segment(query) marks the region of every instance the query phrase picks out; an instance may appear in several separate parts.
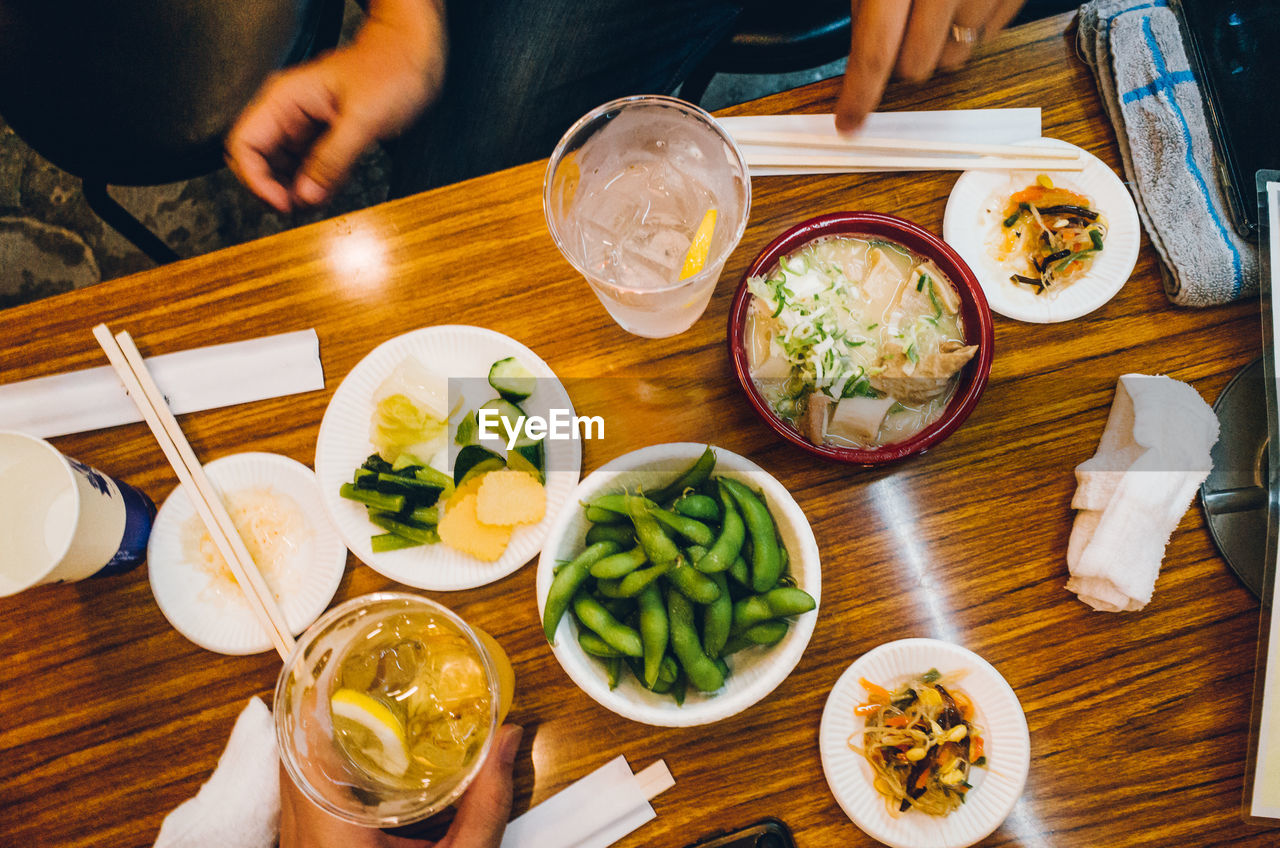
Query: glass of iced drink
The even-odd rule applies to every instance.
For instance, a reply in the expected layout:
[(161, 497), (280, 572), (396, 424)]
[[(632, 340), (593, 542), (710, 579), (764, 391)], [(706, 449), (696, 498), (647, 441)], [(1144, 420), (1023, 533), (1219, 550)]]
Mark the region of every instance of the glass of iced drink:
[(449, 609), (426, 598), (404, 593), (379, 593), (352, 599), (328, 611), (300, 637), (277, 682), (274, 705), (277, 741), (285, 768), (302, 792), (324, 810), (353, 823), (373, 827), (396, 827), (424, 820), (453, 803), (468, 786), (488, 754), (495, 731), (506, 716), (515, 682), (506, 653), (486, 634), (470, 626)]
[(564, 256), (584, 276), (614, 320), (628, 332), (645, 337), (667, 337), (686, 331), (705, 310), (724, 264), (745, 230), (750, 204), (750, 181), (747, 163), (731, 138), (709, 114), (692, 104), (666, 96), (634, 96), (611, 101), (587, 113), (566, 132), (550, 158), (544, 188), (544, 209), (551, 234)]

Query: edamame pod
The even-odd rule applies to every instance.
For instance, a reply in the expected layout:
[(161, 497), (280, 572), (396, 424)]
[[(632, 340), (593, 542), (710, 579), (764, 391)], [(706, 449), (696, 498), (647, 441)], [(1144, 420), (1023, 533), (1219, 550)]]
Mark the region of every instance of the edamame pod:
[(785, 636), (789, 629), (789, 623), (784, 619), (773, 619), (756, 625), (744, 631), (742, 635), (750, 642), (760, 645), (770, 646), (778, 643)]
[(718, 659), (729, 636), (733, 618), (733, 603), (730, 596), (727, 580), (723, 573), (717, 573), (711, 577), (718, 585), (720, 592), (719, 596), (704, 608), (702, 624), (702, 642), (705, 653), (713, 659)]
[(626, 520), (625, 514), (592, 505), (587, 505), (584, 512), (586, 519), (594, 525), (604, 525), (623, 524)]
[(651, 563), (658, 564), (673, 561), (680, 555), (677, 546), (649, 511), (644, 499), (634, 496), (627, 496), (627, 512), (634, 526), (639, 545), (644, 551)]
[(645, 550), (638, 546), (630, 550), (612, 554), (597, 561), (590, 566), (590, 573), (592, 577), (611, 579), (621, 578), (634, 571), (648, 561)]
[(740, 554), (734, 560), (727, 573), (740, 585), (749, 589), (751, 588), (750, 570), (745, 560)]
[(543, 622), (545, 635), (549, 643), (554, 643), (554, 636), (563, 615), (581, 585), (588, 575), (590, 566), (597, 561), (616, 552), (620, 548), (616, 543), (607, 541), (591, 545), (556, 573), (550, 586), (544, 608)]
[(732, 565), (735, 558), (739, 556), (745, 539), (745, 527), (743, 519), (734, 505), (730, 495), (722, 486), (720, 493), (724, 517), (719, 535), (706, 554), (693, 564), (700, 572), (715, 573), (724, 571)]
[(578, 633), (578, 642), (583, 651), (590, 655), (605, 659), (622, 657), (621, 652), (608, 644), (596, 634), (586, 629), (581, 629)]
[(638, 596), (645, 588), (670, 571), (679, 561), (654, 565), (634, 571), (621, 579), (616, 588), (616, 597), (629, 598)]
[(705, 692), (714, 692), (724, 685), (724, 676), (714, 662), (703, 652), (702, 645), (695, 628), (693, 607), (689, 599), (674, 589), (669, 589), (666, 596), (669, 619), (670, 638), (672, 649), (685, 674), (693, 685)]
[(758, 593), (766, 591), (776, 585), (781, 571), (781, 557), (772, 517), (763, 501), (747, 487), (738, 481), (721, 477), (721, 486), (727, 489), (742, 512), (742, 517), (752, 542), (752, 588)]
[(721, 510), (717, 499), (698, 493), (688, 493), (677, 498), (673, 505), (673, 510), (678, 513), (704, 522), (709, 521), (719, 523), (721, 514)]
[(635, 546), (635, 538), (633, 528), (627, 523), (594, 523), (588, 530), (585, 537), (586, 544), (591, 545), (601, 541), (615, 541), (621, 549), (629, 548)]
[(621, 655), (603, 659), (606, 671), (606, 677), (610, 690), (615, 689), (619, 684), (621, 677), (622, 664), (623, 660)]
[(693, 602), (704, 605), (709, 604), (717, 600), (721, 593), (720, 587), (713, 578), (682, 562), (667, 574), (668, 579), (675, 588)]
[(640, 635), (633, 629), (621, 623), (598, 602), (585, 593), (580, 591), (575, 596), (572, 603), (574, 612), (580, 624), (592, 631), (608, 644), (626, 656), (642, 657), (643, 651)]
[(647, 512), (668, 528), (691, 543), (704, 546), (712, 544), (716, 536), (711, 529), (701, 522), (689, 517), (655, 507), (650, 507)]
[(637, 597), (639, 612), (639, 626), (643, 649), (643, 682), (647, 688), (653, 689), (658, 681), (660, 669), (667, 650), (669, 632), (667, 610), (660, 591), (656, 584), (650, 584)]
[(764, 593), (741, 598), (733, 604), (732, 629), (733, 633), (739, 633), (760, 623), (768, 620), (801, 614), (813, 610), (817, 605), (812, 596), (800, 589), (792, 587), (777, 587)]
[(673, 481), (666, 486), (646, 493), (650, 499), (660, 504), (668, 503), (683, 493), (686, 489), (695, 488), (709, 477), (715, 466), (716, 458), (709, 444), (693, 465)]

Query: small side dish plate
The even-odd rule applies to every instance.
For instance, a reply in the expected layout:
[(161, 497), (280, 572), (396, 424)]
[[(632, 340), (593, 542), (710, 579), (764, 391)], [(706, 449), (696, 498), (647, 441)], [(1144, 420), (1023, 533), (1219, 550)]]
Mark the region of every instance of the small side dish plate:
[[(966, 171), (956, 180), (945, 210), (943, 237), (961, 256), (979, 279), (991, 309), (1006, 317), (1032, 323), (1051, 323), (1076, 319), (1105, 305), (1126, 283), (1136, 263), (1141, 231), (1135, 204), (1120, 178), (1102, 161), (1090, 153), (1061, 140), (1044, 138), (1038, 141), (1078, 151), (1086, 158), (1083, 172), (1017, 170), (1013, 171)], [(1003, 201), (1010, 195), (1033, 184), (1042, 172), (1051, 178), (1055, 185), (1089, 197), (1107, 219), (1108, 229), (1104, 247), (1087, 273), (1057, 293), (1036, 294), (1031, 288), (1013, 283), (1008, 272), (992, 257), (989, 245), (1000, 233)]]
[(575, 439), (546, 440), (546, 515), (539, 524), (517, 528), (500, 560), (485, 562), (440, 543), (374, 554), (369, 538), (380, 530), (370, 523), (364, 505), (340, 497), (340, 488), (375, 449), (369, 438), (375, 391), (395, 368), (409, 356), (416, 356), (425, 367), (449, 378), (486, 379), (494, 361), (513, 356), (537, 379), (537, 389), (524, 405), (527, 414), (549, 417), (551, 408), (574, 414), (568, 394), (547, 363), (525, 345), (500, 333), (476, 326), (442, 325), (416, 330), (381, 343), (353, 368), (338, 387), (323, 417), (317, 442), (315, 464), (322, 500), (343, 541), (358, 559), (382, 575), (414, 588), (441, 591), (466, 589), (484, 585), (511, 574), (537, 554), (557, 513), (568, 502), (581, 471), (581, 444)]
[[(320, 492), (312, 470), (291, 458), (271, 453), (243, 453), (222, 457), (203, 466), (209, 479), (224, 498), (250, 490), (259, 490), (291, 500), (305, 521), (294, 553), (278, 567), (270, 581), (292, 633), (301, 633), (324, 611), (336, 593), (345, 569), (347, 551), (330, 522), (320, 500)], [(159, 608), (175, 629), (196, 644), (215, 653), (246, 655), (271, 650), (272, 643), (229, 576), (219, 578), (193, 559), (188, 548), (189, 524), (199, 520), (188, 494), (179, 486), (166, 498), (155, 519), (148, 546), (148, 572), (152, 591)]]
[[(749, 459), (713, 445), (717, 460), (714, 474), (740, 479), (762, 492), (790, 557), (789, 570), (797, 585), (817, 600), (818, 608), (796, 617), (786, 637), (770, 648), (751, 648), (726, 658), (732, 674), (721, 691), (704, 695), (691, 686), (684, 705), (677, 705), (670, 697), (647, 691), (628, 674), (616, 689), (610, 690), (603, 666), (580, 649), (573, 615), (563, 616), (552, 650), (567, 674), (582, 690), (607, 709), (634, 721), (657, 726), (692, 726), (713, 723), (747, 709), (773, 691), (794, 669), (810, 640), (821, 608), (821, 565), (816, 539), (802, 510), (782, 484)], [(536, 590), (540, 617), (544, 609), (557, 562), (570, 560), (585, 547), (585, 535), (589, 525), (582, 508), (575, 505), (601, 495), (653, 485), (655, 472), (670, 472), (671, 479), (696, 460), (707, 447), (701, 443), (666, 443), (643, 448), (618, 457), (588, 475), (573, 493), (574, 508), (564, 509), (554, 523), (538, 563)]]
[[(932, 639), (915, 638), (886, 643), (864, 654), (841, 675), (827, 699), (820, 726), (819, 745), (825, 776), (840, 807), (861, 830), (891, 848), (965, 848), (985, 838), (1005, 820), (1022, 794), (1030, 764), (1030, 740), (1025, 716), (1015, 693), (995, 668), (973, 652), (954, 644)], [(873, 787), (874, 773), (862, 753), (850, 747), (850, 741), (860, 745), (865, 719), (854, 715), (854, 708), (867, 700), (862, 678), (891, 689), (906, 679), (934, 668), (949, 676), (965, 673), (959, 685), (975, 704), (975, 723), (981, 728), (986, 744), (987, 767), (974, 769), (973, 787), (961, 808), (942, 818), (914, 811), (891, 816), (884, 799)]]

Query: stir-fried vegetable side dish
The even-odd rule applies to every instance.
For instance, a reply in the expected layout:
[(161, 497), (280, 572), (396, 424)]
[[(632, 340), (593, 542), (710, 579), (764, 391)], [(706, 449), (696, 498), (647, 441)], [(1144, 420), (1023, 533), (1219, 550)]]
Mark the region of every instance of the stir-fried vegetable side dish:
[(583, 506), (590, 525), (585, 538), (586, 547), (572, 561), (559, 564), (546, 598), (543, 617), (545, 635), (551, 643), (566, 611), (577, 621), (579, 647), (602, 662), (611, 690), (628, 670), (644, 688), (683, 703), (688, 685), (709, 694), (723, 687), (732, 670), (725, 658), (741, 650), (775, 645), (787, 635), (792, 617), (815, 609), (815, 598), (796, 586), (788, 571), (788, 556), (765, 500), (742, 481), (713, 475), (716, 457), (709, 447), (691, 467), (664, 487), (637, 493), (618, 492), (599, 496)]
[(933, 423), (944, 411), (957, 383), (956, 376), (978, 349), (965, 343), (960, 296), (934, 263), (896, 244), (875, 238), (833, 237), (818, 239), (782, 259), (774, 270), (746, 281), (753, 300), (744, 331), (751, 377), (774, 411), (813, 443), (870, 448), (903, 441)]
[(1000, 234), (993, 251), (995, 259), (1011, 271), (1011, 282), (1031, 288), (1038, 295), (1056, 292), (1076, 281), (1088, 271), (1097, 255), (1103, 250), (1107, 231), (1106, 220), (1086, 196), (1055, 186), (1047, 176), (1041, 174), (1036, 183), (1010, 196), (1004, 205)]
[(933, 668), (897, 687), (893, 691), (864, 679), (860, 682), (869, 695), (866, 702), (854, 709), (856, 715), (865, 717), (865, 731), (850, 738), (850, 747), (863, 753), (875, 773), (874, 788), (886, 801), (892, 814), (914, 809), (932, 815), (946, 815), (959, 807), (972, 787), (969, 781), (971, 768), (985, 766), (984, 741), (974, 721), (974, 705), (967, 695)]

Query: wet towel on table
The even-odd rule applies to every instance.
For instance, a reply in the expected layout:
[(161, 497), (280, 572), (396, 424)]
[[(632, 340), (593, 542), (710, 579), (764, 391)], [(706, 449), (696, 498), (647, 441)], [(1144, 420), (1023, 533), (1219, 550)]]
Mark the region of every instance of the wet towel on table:
[(1127, 176), (1148, 235), (1163, 261), (1166, 293), (1178, 305), (1210, 306), (1257, 295), (1258, 289), (1257, 250), (1233, 229), (1227, 211), (1227, 199), (1217, 176), (1215, 144), (1207, 124), (1203, 95), (1191, 71), (1177, 18), (1165, 0), (1097, 0), (1080, 6), (1078, 38), (1079, 48), (1094, 71), (1103, 103), (1114, 125)]
[(276, 843), (280, 816), (279, 761), (276, 751), (274, 722), (270, 711), (262, 700), (256, 697), (251, 699), (236, 721), (229, 740), (214, 772), (196, 795), (170, 812), (162, 824), (154, 848), (269, 848)]
[(1071, 576), (1066, 586), (1097, 611), (1139, 611), (1150, 601), (1168, 540), (1212, 467), (1210, 452), (1217, 440), (1219, 428), (1215, 413), (1191, 386), (1168, 377), (1130, 374), (1121, 377), (1096, 455), (1075, 468), (1078, 485), (1071, 506), (1077, 510), (1066, 555)]

